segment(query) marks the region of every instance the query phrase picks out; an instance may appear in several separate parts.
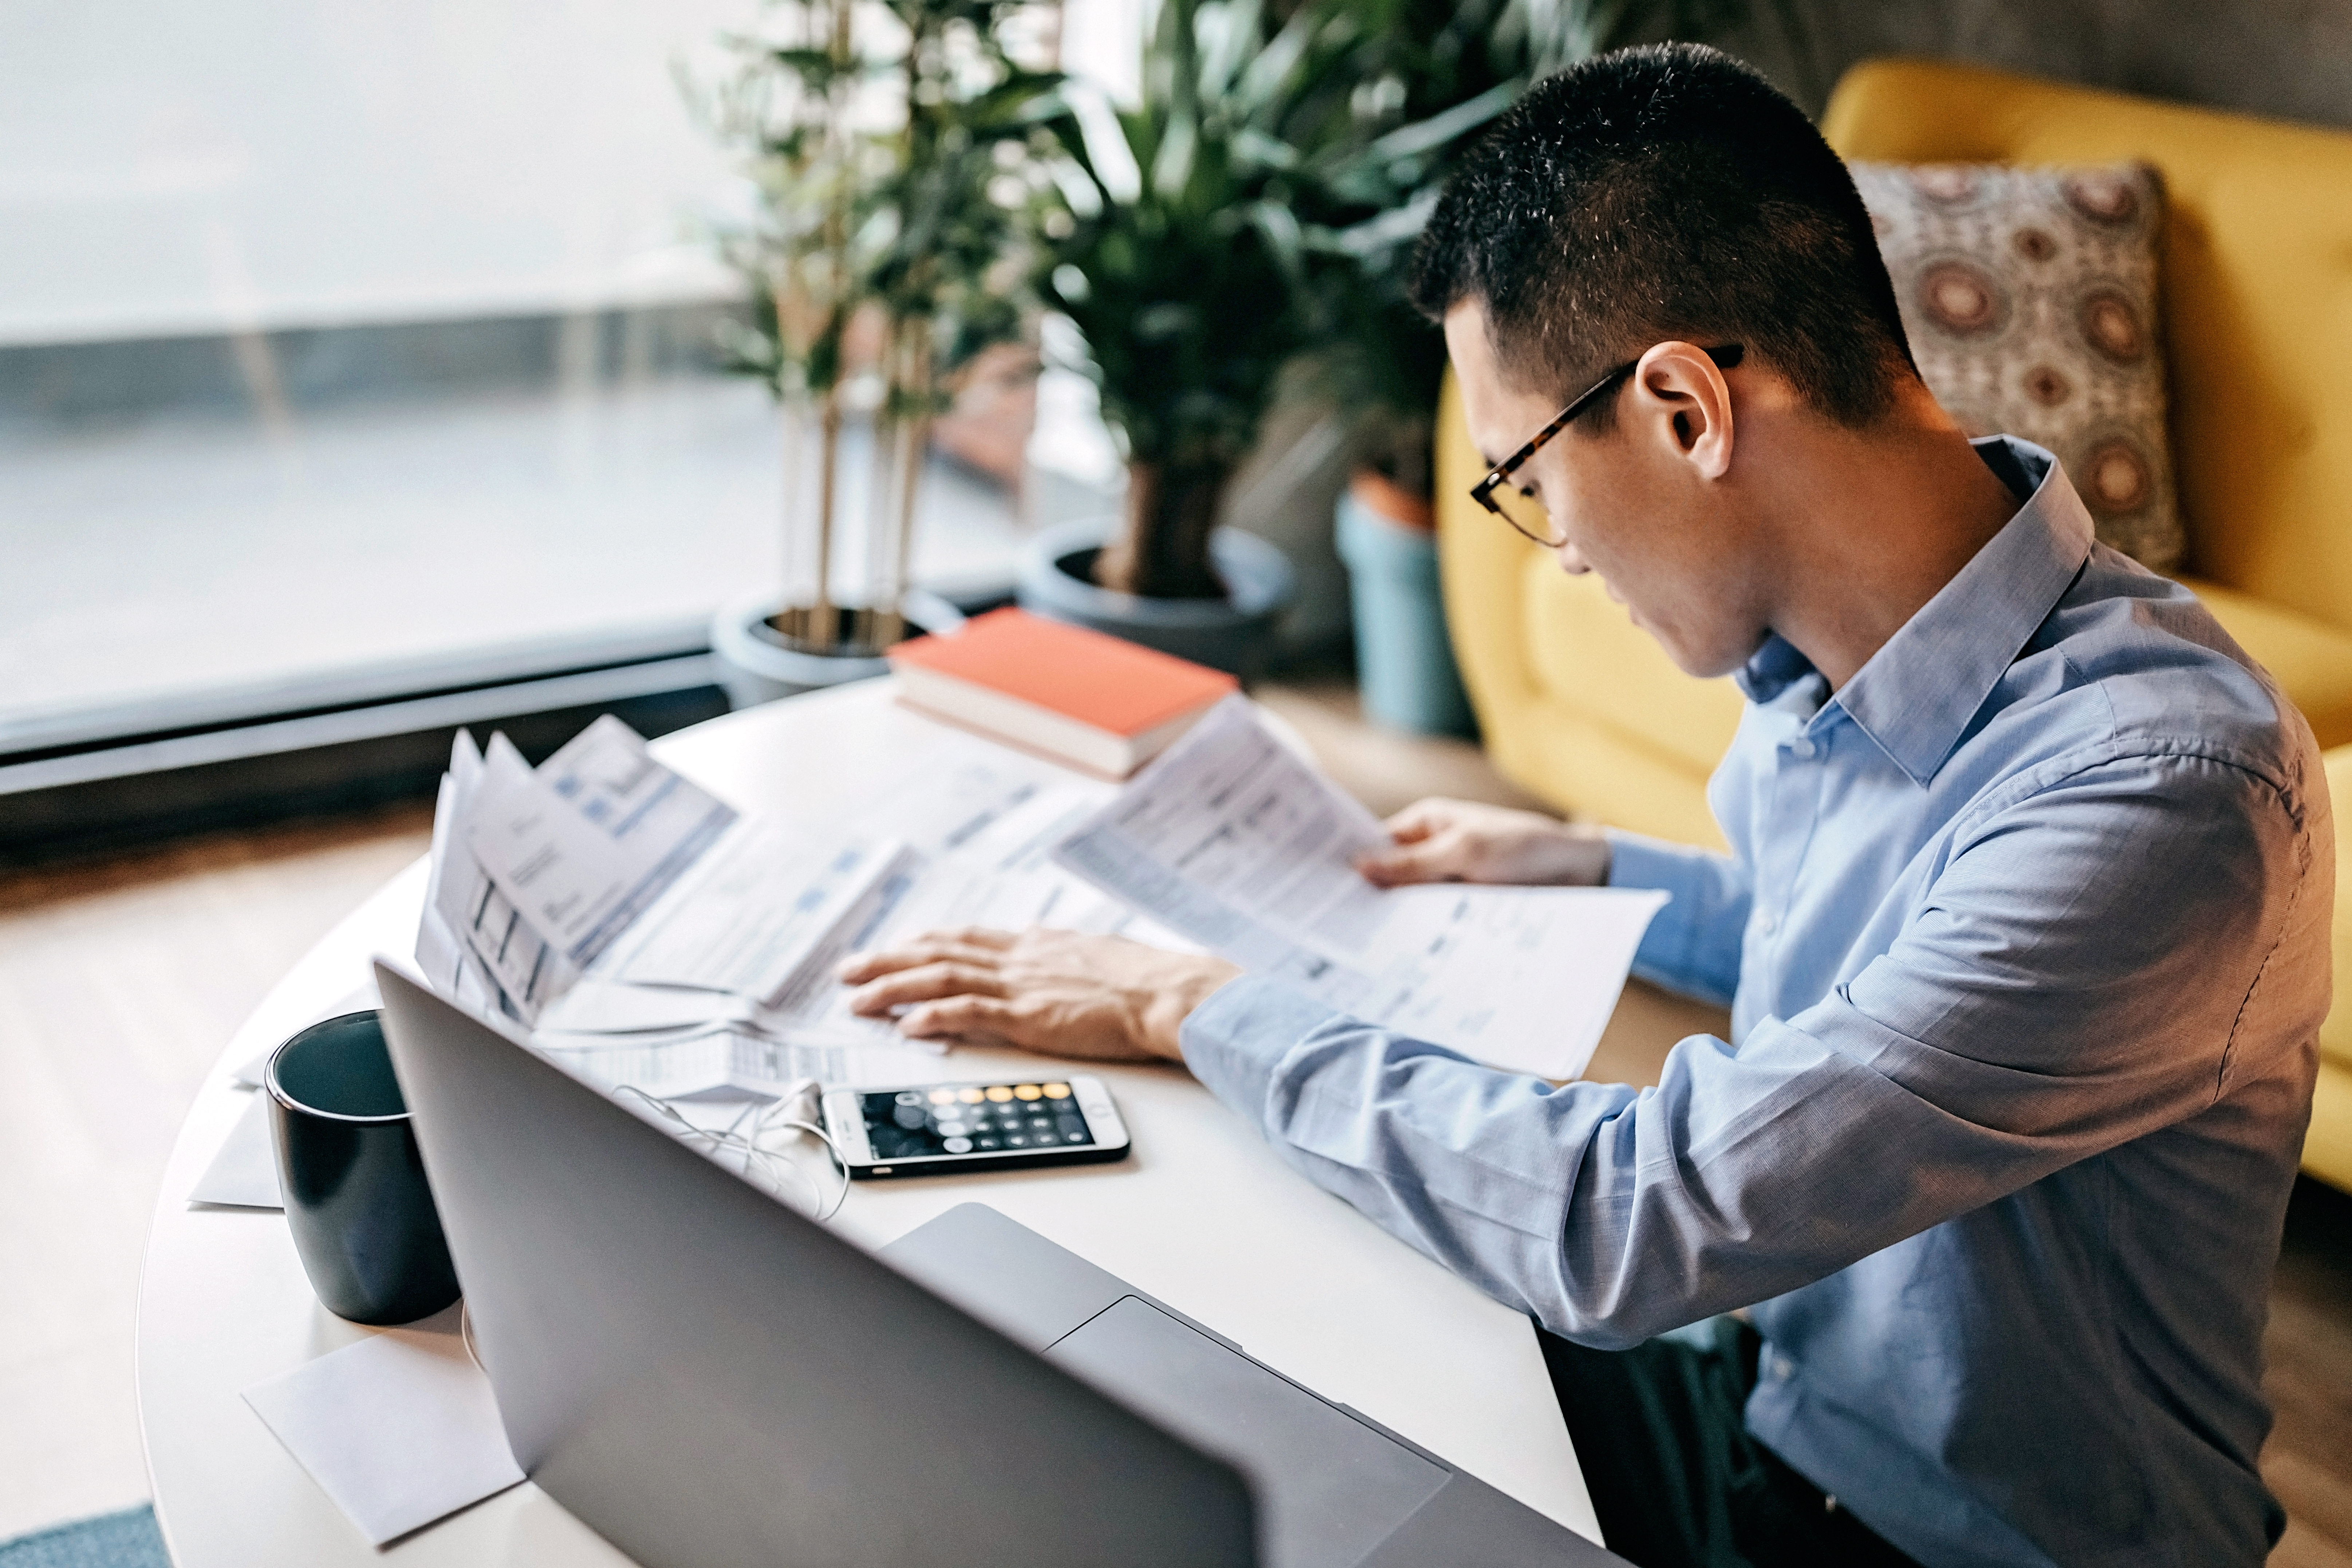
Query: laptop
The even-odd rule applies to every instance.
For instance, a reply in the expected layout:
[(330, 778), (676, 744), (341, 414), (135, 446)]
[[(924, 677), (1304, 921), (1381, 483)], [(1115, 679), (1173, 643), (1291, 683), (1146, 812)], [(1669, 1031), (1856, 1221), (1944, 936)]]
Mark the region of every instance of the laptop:
[(512, 1452), (539, 1487), (645, 1568), (740, 1568), (758, 1563), (859, 1568), (1264, 1566), (1271, 1568), (1598, 1564), (1622, 1561), (1387, 1429), (1265, 1367), (1210, 1329), (981, 1204), (961, 1205), (873, 1255), (698, 1153), (625, 1104), (571, 1077), (503, 1026), (478, 1019), (380, 961), (385, 1032)]

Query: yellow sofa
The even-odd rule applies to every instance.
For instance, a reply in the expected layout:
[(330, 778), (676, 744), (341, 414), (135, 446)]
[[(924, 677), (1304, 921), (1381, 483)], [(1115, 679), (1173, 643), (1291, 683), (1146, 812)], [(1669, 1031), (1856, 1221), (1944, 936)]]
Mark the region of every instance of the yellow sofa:
[[(1827, 139), (1846, 157), (1878, 161), (2070, 163), (2141, 158), (2162, 170), (2169, 195), (2162, 290), (2179, 486), (2190, 542), (2188, 580), (2234, 637), (2272, 671), (2326, 746), (2333, 798), (2352, 813), (2352, 135), (2207, 111), (1958, 66), (1893, 58), (1857, 65), (1840, 83), (1822, 121)], [(1466, 500), (1479, 468), (1449, 386), (1437, 452), (1438, 522), (1446, 604), (1463, 673), (1497, 767), (1565, 812), (1687, 842), (1721, 845), (1704, 797), (1705, 781), (1727, 744), (1742, 704), (1732, 683), (1685, 678), (1590, 579), (1575, 580)], [(2304, 1163), (2311, 1173), (2352, 1190), (2352, 984), (2323, 1029), (2321, 1079)], [(2352, 974), (2352, 897), (2339, 903), (2335, 943), (2338, 974)], [(2352, 824), (2345, 825), (2341, 852), (2352, 861)]]

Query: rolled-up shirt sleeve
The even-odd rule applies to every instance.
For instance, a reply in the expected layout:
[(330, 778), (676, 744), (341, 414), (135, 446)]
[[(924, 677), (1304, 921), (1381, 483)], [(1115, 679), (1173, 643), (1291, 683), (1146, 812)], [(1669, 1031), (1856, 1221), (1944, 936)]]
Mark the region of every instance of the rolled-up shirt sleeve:
[(1637, 976), (1674, 991), (1728, 1006), (1738, 984), (1742, 936), (1752, 900), (1752, 885), (1745, 866), (1731, 856), (1612, 829), (1609, 886), (1661, 889), (1670, 893), (1669, 902), (1652, 921), (1636, 952), (1632, 969)]
[[(2084, 770), (1988, 817), (1966, 836), (1895, 942), (1845, 984), (1790, 1018), (1762, 1020), (1739, 1047), (1696, 1036), (1673, 1048), (1656, 1089), (1546, 1081), (1506, 1073), (1343, 1016), (1262, 977), (1228, 984), (1184, 1025), (1185, 1059), (1218, 1099), (1256, 1121), (1293, 1165), (1409, 1243), (1556, 1331), (1595, 1346), (1627, 1346), (1672, 1326), (1789, 1291), (2080, 1159), (2195, 1112), (2216, 1099), (2240, 1009), (2291, 923), (2326, 920), (2326, 899), (2306, 899), (2309, 839), (2271, 785), (2228, 764), (2198, 758), (2128, 758)], [(1721, 872), (1694, 860), (1698, 897), (1728, 900)], [(2310, 1001), (2314, 1028), (2326, 1004), (2324, 975)]]

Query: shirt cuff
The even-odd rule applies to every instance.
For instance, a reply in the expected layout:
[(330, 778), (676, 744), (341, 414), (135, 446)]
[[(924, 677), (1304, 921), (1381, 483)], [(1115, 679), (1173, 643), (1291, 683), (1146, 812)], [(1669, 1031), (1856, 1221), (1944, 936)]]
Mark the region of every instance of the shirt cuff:
[(1219, 1100), (1260, 1125), (1276, 1064), (1290, 1048), (1337, 1015), (1331, 1006), (1265, 976), (1244, 974), (1225, 984), (1185, 1019), (1179, 1035), (1186, 1067)]

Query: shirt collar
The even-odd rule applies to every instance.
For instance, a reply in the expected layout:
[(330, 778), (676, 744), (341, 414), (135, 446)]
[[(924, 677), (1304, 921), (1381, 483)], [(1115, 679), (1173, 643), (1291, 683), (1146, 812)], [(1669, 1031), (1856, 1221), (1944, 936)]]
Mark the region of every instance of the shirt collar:
[[(1887, 641), (1827, 705), (1840, 708), (1916, 784), (1931, 779), (1993, 688), (2079, 573), (2095, 542), (2093, 521), (2053, 455), (2015, 437), (1991, 437), (1971, 442), (1988, 467), (2026, 501), (2001, 530), (1944, 587)], [(1767, 704), (1814, 670), (1807, 658), (1776, 634), (1769, 636), (1738, 677), (1750, 700)]]

